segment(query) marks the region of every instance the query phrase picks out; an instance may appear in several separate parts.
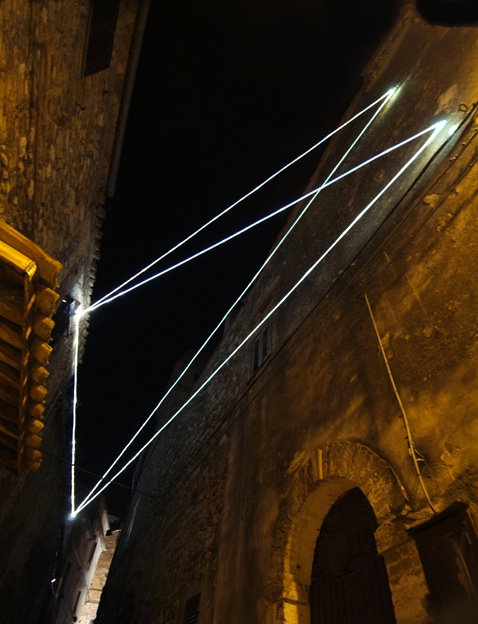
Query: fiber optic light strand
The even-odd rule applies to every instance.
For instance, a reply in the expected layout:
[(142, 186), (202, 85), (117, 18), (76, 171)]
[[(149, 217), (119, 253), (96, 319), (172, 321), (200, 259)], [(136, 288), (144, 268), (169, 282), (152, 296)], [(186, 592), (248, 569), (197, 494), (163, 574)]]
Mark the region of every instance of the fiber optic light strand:
[(77, 415), (77, 409), (78, 393), (77, 395), (78, 382), (79, 346), (79, 337), (80, 315), (76, 314), (74, 317), (74, 353), (73, 366), (74, 370), (73, 375), (73, 394), (72, 417), (71, 451), (71, 465), (70, 469), (71, 477), (71, 515), (75, 516), (75, 473), (76, 451), (76, 437)]
[[(182, 374), (174, 383), (167, 392), (133, 437), (103, 476), (102, 479), (106, 477), (135, 439), (146, 425), (165, 399), (169, 394), (181, 378)], [(262, 269), (261, 267), (246, 288), (207, 339), (201, 348), (191, 360), (183, 373), (184, 374), (189, 367), (203, 349), (207, 343), (217, 330), (225, 319), (230, 311), (250, 287), (257, 277)], [(382, 155), (391, 151), (430, 131), (436, 127), (436, 123), (425, 130), (418, 133), (394, 146), (375, 156), (358, 166), (359, 168)], [(101, 479), (95, 486), (89, 494), (86, 499), (98, 488), (101, 483)], [(274, 254), (278, 247), (277, 246), (266, 260), (263, 266), (267, 263)], [(279, 243), (280, 245), (294, 226), (298, 218)], [(342, 178), (353, 170), (341, 175)], [(304, 210), (299, 217), (303, 215)], [(332, 184), (333, 182), (328, 183)]]
[[(243, 297), (282, 244), (305, 213), (313, 201), (320, 194), (320, 187), (315, 193), (313, 197), (307, 204), (271, 253), (246, 287), (229, 309), (213, 330), (176, 380), (170, 387), (156, 406), (137, 431), (90, 492), (88, 497), (92, 495), (145, 427), (170, 393), (175, 387), (221, 326), (234, 307)], [(325, 182), (329, 181), (333, 174), (344, 161), (347, 156), (373, 122), (379, 113), (385, 105), (398, 90), (394, 88), (387, 92), (381, 105), (371, 118), (327, 177)], [(275, 212), (267, 218), (273, 216), (278, 213)], [(124, 293), (119, 293), (115, 298)], [(109, 299), (103, 302), (105, 303), (109, 302)]]
[[(374, 121), (384, 107), (396, 92), (398, 88), (393, 88), (388, 92), (388, 96), (384, 100), (378, 109), (373, 115), (337, 163), (333, 168), (325, 179), (324, 184), (328, 183), (331, 179), (333, 175), (339, 168), (351, 152)], [(302, 210), (297, 218), (287, 231), (261, 267), (256, 275), (253, 279), (255, 280), (257, 275), (259, 274), (275, 253), (280, 246), (288, 236), (295, 226), (318, 196), (324, 187), (324, 186), (317, 188), (317, 191)]]
[[(266, 259), (262, 265), (213, 330), (209, 335), (178, 377), (169, 388), (149, 415), (120, 453), (93, 488), (86, 498), (89, 498), (98, 488), (114, 467), (145, 427), (171, 392), (179, 382), (222, 325), (229, 314), (250, 288), (265, 267), (289, 235), (315, 199), (320, 193), (323, 187), (320, 187), (301, 212)], [(380, 106), (354, 140), (324, 181), (328, 182), (373, 122), (380, 112), (396, 91), (396, 89), (391, 89)], [(233, 237), (233, 236), (209, 248), (172, 267), (161, 273), (162, 274), (192, 259)], [(238, 234), (277, 214), (277, 211), (242, 230)], [(105, 303), (125, 293), (120, 293), (115, 297), (103, 302)], [(159, 273), (151, 279), (159, 277)]]
[[(134, 440), (157, 410), (174, 387), (181, 377), (180, 376), (163, 397), (156, 407), (143, 424), (110, 467), (103, 476), (103, 480)], [(207, 339), (200, 349), (192, 359), (183, 373), (184, 374), (188, 368), (203, 349), (207, 343), (217, 330), (225, 319), (230, 311), (250, 287), (257, 277), (262, 269), (262, 266), (233, 305)], [(434, 124), (423, 131), (420, 132), (381, 153), (381, 155), (389, 152), (434, 129), (438, 124)], [(277, 250), (277, 248), (275, 248), (265, 262), (263, 266), (267, 263)], [(101, 482), (99, 481), (87, 497), (88, 498), (97, 488)], [(294, 224), (289, 229), (279, 244), (283, 242), (283, 241), (290, 232)], [(367, 164), (380, 156), (380, 154), (366, 161)], [(340, 177), (342, 177), (349, 173), (348, 171)]]
[[(326, 182), (302, 196), (243, 228), (206, 248), (171, 266), (147, 278), (125, 290), (118, 292), (110, 298), (99, 303), (93, 310), (97, 309), (102, 306), (143, 286), (148, 283), (206, 253), (233, 239), (247, 231), (273, 217), (309, 197), (314, 196), (312, 200), (324, 189), (332, 185), (362, 168), (374, 161), (386, 155), (423, 135), (430, 131), (430, 127), (381, 152), (349, 170), (332, 179), (327, 178)], [(86, 312), (92, 311), (92, 308), (88, 308)], [(311, 202), (305, 207), (308, 208)]]
[(113, 481), (132, 463), (191, 402), (232, 358), (267, 321), (272, 315), (290, 296), (299, 286), (315, 269), (322, 261), (363, 217), (388, 189), (408, 168), (431, 143), (447, 122), (442, 121), (434, 124), (427, 131), (433, 130), (432, 134), (407, 162), (400, 169), (367, 206), (360, 212), (327, 249), (302, 276), (296, 283), (279, 301), (269, 312), (229, 355), (211, 374), (189, 398), (158, 430), (125, 465), (122, 469), (115, 474), (96, 494), (90, 497), (87, 496), (77, 509), (77, 513), (83, 509), (93, 500), (101, 494), (108, 486)]
[(110, 297), (162, 260), (182, 246), (223, 216), (231, 210), (275, 178), (281, 173), (318, 147), (338, 132), (354, 121), (367, 111), (375, 106), (385, 98), (389, 99), (395, 92), (397, 88), (392, 88), (379, 98), (331, 132), (303, 153), (287, 164), (221, 212), (173, 247), (110, 292), (102, 297), (83, 312), (89, 312), (97, 308), (106, 300), (110, 300)]

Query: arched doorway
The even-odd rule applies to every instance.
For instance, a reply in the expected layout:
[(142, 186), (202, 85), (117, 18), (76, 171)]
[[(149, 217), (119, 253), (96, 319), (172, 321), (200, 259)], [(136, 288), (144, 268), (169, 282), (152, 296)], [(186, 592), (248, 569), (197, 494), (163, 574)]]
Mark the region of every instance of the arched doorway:
[(423, 600), (428, 590), (417, 552), (412, 552), (407, 544), (408, 536), (398, 520), (409, 512), (407, 495), (397, 476), (389, 464), (371, 449), (362, 444), (354, 442), (336, 442), (310, 453), (308, 460), (296, 471), (291, 487), (283, 501), (277, 518), (271, 546), (271, 553), (265, 597), (270, 613), (271, 622), (293, 624), (311, 624), (310, 601), (310, 590), (315, 547), (326, 517), (336, 502), (357, 486), (372, 509), (378, 527), (374, 534), (377, 551), (382, 554), (393, 551), (393, 555), (406, 562), (415, 578), (412, 592), (408, 585), (403, 585), (400, 571), (392, 572), (389, 581), (398, 621), (412, 621), (414, 616), (418, 622), (423, 613)]
[(315, 546), (310, 591), (310, 624), (392, 624), (396, 623), (385, 564), (382, 557), (378, 555), (374, 535), (377, 525), (377, 520), (370, 504), (360, 488), (354, 487), (338, 498), (325, 517)]

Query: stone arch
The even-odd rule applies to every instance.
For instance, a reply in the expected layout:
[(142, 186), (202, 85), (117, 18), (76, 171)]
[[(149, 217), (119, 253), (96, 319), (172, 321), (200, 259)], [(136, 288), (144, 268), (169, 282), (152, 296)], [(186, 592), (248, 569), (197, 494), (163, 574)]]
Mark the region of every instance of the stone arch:
[(270, 608), (276, 611), (272, 621), (290, 624), (309, 624), (308, 598), (315, 545), (323, 520), (334, 503), (341, 495), (355, 487), (359, 487), (370, 502), (378, 523), (376, 534), (377, 547), (380, 553), (389, 522), (408, 507), (408, 497), (392, 467), (367, 446), (353, 442), (336, 442), (314, 452), (306, 464), (298, 471), (288, 494), (284, 500), (274, 530), (266, 598)]

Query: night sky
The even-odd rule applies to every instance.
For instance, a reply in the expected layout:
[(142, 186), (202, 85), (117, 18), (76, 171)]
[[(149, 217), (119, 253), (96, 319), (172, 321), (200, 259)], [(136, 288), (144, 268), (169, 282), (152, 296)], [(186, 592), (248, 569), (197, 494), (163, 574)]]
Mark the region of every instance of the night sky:
[[(397, 0), (249, 0), (160, 3), (153, 0), (142, 52), (115, 198), (109, 201), (94, 301), (150, 262), (335, 128), (362, 82), (359, 72), (395, 18)], [(257, 269), (287, 218), (287, 213), (93, 313), (79, 383), (79, 425), (77, 465), (101, 475), (160, 399), (175, 363), (187, 350), (199, 347)], [(315, 168), (321, 153), (314, 152), (263, 190), (155, 268), (154, 272), (176, 262), (300, 196)], [(119, 506), (114, 487), (108, 497), (113, 511)], [(129, 474), (119, 479), (128, 484)]]

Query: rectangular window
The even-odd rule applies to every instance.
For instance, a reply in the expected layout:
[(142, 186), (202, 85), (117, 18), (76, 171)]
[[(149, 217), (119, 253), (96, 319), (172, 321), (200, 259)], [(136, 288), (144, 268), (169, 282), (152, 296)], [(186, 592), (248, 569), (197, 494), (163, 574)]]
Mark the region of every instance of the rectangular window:
[(199, 616), (199, 611), (200, 593), (187, 601), (185, 607), (185, 611), (184, 615), (183, 624), (197, 624)]
[[(80, 590), (77, 595), (73, 609), (73, 614), (74, 616), (77, 614), (77, 610), (78, 608), (81, 595), (81, 590)], [(77, 618), (73, 620), (76, 621)]]
[(88, 38), (87, 43), (83, 75), (88, 76), (108, 68), (110, 65), (115, 35), (120, 0), (93, 0)]
[(251, 351), (251, 376), (259, 369), (271, 353), (271, 326), (267, 323), (253, 341)]
[(73, 316), (75, 309), (75, 302), (71, 296), (68, 295), (62, 299), (59, 306), (52, 319), (55, 324), (51, 333), (51, 338), (54, 342), (69, 332), (70, 322), (71, 316)]
[(430, 609), (433, 614), (452, 613), (454, 609), (465, 605), (478, 596), (478, 539), (472, 518), (465, 504), (457, 502), (426, 523), (410, 530), (410, 534), (414, 536), (430, 592)]
[(72, 565), (71, 561), (68, 561), (67, 567), (62, 579), (61, 579), (60, 583), (59, 594), (60, 598), (64, 599), (65, 595), (64, 593), (66, 585), (68, 580)]
[(95, 541), (91, 544), (89, 556), (86, 565), (86, 569), (87, 571), (90, 569), (91, 563), (93, 559), (96, 550), (97, 544)]

